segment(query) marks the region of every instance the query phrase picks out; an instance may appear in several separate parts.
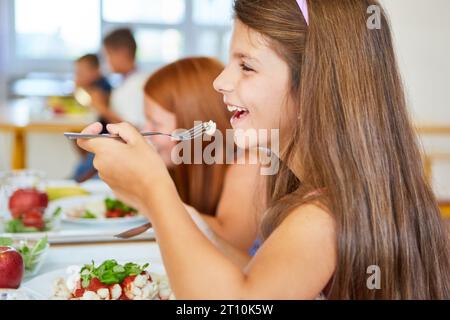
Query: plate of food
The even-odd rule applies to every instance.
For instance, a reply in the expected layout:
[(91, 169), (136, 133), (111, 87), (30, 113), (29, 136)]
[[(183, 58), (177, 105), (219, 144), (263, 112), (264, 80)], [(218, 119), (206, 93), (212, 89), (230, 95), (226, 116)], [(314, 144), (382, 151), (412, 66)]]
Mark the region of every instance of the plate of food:
[(94, 225), (112, 225), (141, 223), (147, 221), (146, 217), (142, 215), (135, 209), (116, 199), (111, 195), (89, 195), (58, 200), (51, 203), (50, 207), (54, 210), (61, 207), (61, 217), (62, 221), (72, 223)]
[(22, 188), (14, 191), (8, 198), (8, 211), (5, 215), (7, 216), (3, 225), (3, 232), (8, 234), (41, 233), (57, 229), (59, 226), (61, 212), (61, 208), (53, 206), (50, 208), (47, 194), (35, 188)]
[(163, 266), (158, 264), (128, 262), (121, 264), (114, 260), (107, 260), (98, 265), (94, 262), (80, 266), (69, 266), (65, 269), (58, 270), (41, 275), (24, 284), (23, 288), (30, 290), (47, 299), (56, 300), (171, 300), (175, 299)]

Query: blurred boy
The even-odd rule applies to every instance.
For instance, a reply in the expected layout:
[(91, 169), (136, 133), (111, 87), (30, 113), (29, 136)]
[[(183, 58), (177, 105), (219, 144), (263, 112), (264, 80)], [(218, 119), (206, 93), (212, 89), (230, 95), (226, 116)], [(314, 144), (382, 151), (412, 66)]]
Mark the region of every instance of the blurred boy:
[(100, 108), (101, 114), (111, 123), (126, 121), (132, 124), (139, 129), (143, 128), (145, 124), (144, 99), (143, 88), (148, 76), (147, 74), (138, 71), (136, 62), (137, 44), (131, 30), (127, 29), (118, 29), (106, 36), (103, 41), (103, 45), (106, 58), (112, 72), (122, 75), (123, 79), (122, 83), (112, 91), (110, 102), (110, 108)]
[[(88, 54), (81, 57), (75, 61), (75, 84), (77, 89), (82, 89), (91, 96), (91, 101), (89, 104), (99, 112), (100, 118), (99, 120), (105, 127), (110, 121), (103, 116), (104, 112), (99, 111), (108, 108), (112, 88), (109, 82), (102, 74), (100, 68), (100, 62), (98, 56), (94, 54)], [(79, 148), (77, 148), (80, 152), (82, 159), (79, 164), (78, 164), (73, 177), (77, 182), (83, 182), (97, 175), (97, 172), (93, 165), (93, 155), (86, 152)]]
[(95, 54), (88, 54), (83, 56), (76, 60), (75, 65), (75, 80), (76, 86), (87, 90), (94, 89), (98, 89), (102, 91), (108, 96), (111, 92), (112, 88), (108, 81), (102, 74), (100, 68), (100, 62), (98, 56)]
[(98, 56), (94, 54), (86, 54), (75, 61), (75, 81), (76, 87), (85, 90), (90, 96), (92, 100), (91, 105), (100, 113), (100, 117), (99, 121), (105, 126), (110, 122), (102, 115), (106, 112), (100, 112), (102, 108), (108, 108), (112, 87), (106, 78), (102, 74), (100, 68), (100, 62)]

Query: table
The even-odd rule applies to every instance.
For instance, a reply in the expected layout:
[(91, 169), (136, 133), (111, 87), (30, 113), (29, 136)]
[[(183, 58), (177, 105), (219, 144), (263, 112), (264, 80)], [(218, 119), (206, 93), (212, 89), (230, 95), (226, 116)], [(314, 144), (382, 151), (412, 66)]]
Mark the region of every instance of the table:
[(0, 131), (11, 133), (13, 136), (12, 157), (11, 161), (12, 165), (12, 169), (18, 170), (26, 168), (26, 135), (31, 132), (50, 133), (61, 134), (65, 132), (79, 132), (89, 124), (96, 121), (96, 115), (93, 113), (88, 113), (81, 115), (56, 115), (51, 112), (41, 100), (22, 99), (8, 102), (6, 105), (0, 106)]

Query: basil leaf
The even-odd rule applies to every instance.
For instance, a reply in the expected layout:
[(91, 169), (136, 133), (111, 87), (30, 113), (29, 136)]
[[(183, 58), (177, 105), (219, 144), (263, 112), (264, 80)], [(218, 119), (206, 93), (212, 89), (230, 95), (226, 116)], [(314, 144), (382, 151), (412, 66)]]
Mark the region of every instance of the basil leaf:
[(101, 282), (104, 284), (109, 285), (113, 284), (120, 283), (120, 278), (111, 270), (106, 270), (99, 278), (100, 282)]
[(125, 272), (125, 268), (123, 266), (119, 265), (118, 265), (114, 267), (113, 268), (113, 272), (117, 273), (121, 273)]
[(129, 276), (134, 276), (139, 274), (143, 272), (149, 265), (148, 263), (141, 267), (139, 265), (132, 263), (128, 263), (124, 265), (118, 264), (116, 260), (105, 260), (100, 266), (96, 267), (93, 261), (91, 265), (85, 265), (80, 272), (80, 275), (83, 281), (83, 287), (86, 288), (94, 277), (98, 278), (100, 282), (106, 285), (118, 284), (123, 282), (123, 280)]

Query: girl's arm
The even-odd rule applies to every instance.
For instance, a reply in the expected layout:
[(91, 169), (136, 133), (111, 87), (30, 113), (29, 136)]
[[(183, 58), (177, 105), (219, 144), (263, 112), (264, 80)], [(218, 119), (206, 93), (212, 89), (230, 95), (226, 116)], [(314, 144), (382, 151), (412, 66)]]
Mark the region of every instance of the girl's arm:
[[(246, 267), (251, 259), (251, 257), (249, 254), (249, 250), (243, 250), (235, 247), (220, 236), (209, 226), (212, 224), (217, 224), (216, 218), (198, 213), (198, 211), (194, 208), (185, 204), (184, 205), (187, 211), (197, 226), (202, 232), (224, 255), (242, 269)], [(210, 218), (210, 224), (208, 224), (205, 220)]]
[(92, 101), (92, 105), (95, 110), (105, 119), (110, 123), (119, 123), (123, 121), (116, 113), (112, 111), (109, 105), (110, 103), (110, 97), (102, 92), (102, 90), (94, 89), (89, 91)]
[[(181, 200), (161, 158), (145, 141), (130, 124), (108, 125), (109, 132), (121, 135), (123, 142), (107, 139), (79, 140), (79, 145), (88, 151), (96, 154), (94, 164), (99, 171), (100, 176), (114, 191), (119, 198), (147, 213), (153, 224), (167, 272), (176, 297), (182, 299), (311, 299), (317, 297), (331, 278), (336, 266), (336, 244), (333, 220), (329, 214), (317, 206), (311, 205), (301, 207), (292, 212), (267, 240), (244, 272), (215, 247), (199, 230), (189, 215)], [(98, 133), (101, 127), (97, 124), (84, 131), (84, 133)]]
[(335, 268), (334, 228), (331, 217), (319, 207), (311, 205), (299, 208), (287, 218), (261, 248), (257, 255), (244, 272), (211, 244), (196, 227), (185, 210), (175, 191), (168, 188), (148, 196), (147, 201), (148, 212), (152, 212), (151, 217), (166, 268), (176, 297), (182, 299), (312, 299), (318, 296), (330, 279)]
[(235, 164), (229, 166), (226, 175), (223, 189), (220, 201), (217, 210), (216, 216), (212, 216), (202, 215), (203, 219), (207, 222), (211, 229), (223, 240), (239, 250), (246, 252), (250, 249), (257, 237), (257, 233), (259, 218), (257, 213), (262, 211), (265, 206), (265, 201), (261, 194), (264, 194), (262, 182), (263, 177), (260, 174), (260, 166), (252, 164)]

